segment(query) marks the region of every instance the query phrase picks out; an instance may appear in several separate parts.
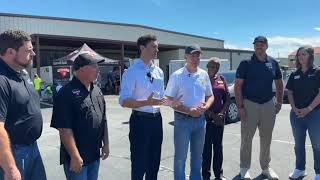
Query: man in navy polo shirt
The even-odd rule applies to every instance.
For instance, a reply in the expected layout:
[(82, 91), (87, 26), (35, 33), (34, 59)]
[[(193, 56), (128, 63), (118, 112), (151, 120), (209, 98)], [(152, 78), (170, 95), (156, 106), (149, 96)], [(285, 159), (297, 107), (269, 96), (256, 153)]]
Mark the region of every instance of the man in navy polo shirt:
[[(282, 75), (278, 63), (271, 57), (266, 54), (266, 51), (268, 47), (268, 42), (266, 38), (267, 37), (259, 36), (254, 39), (254, 46), (255, 52), (250, 60), (245, 60), (241, 62), (237, 70), (236, 74), (235, 91), (237, 104), (241, 121), (241, 139), (240, 162), (240, 173), (241, 179), (251, 179), (249, 172), (251, 161), (252, 140), (257, 128), (259, 129), (260, 141), (260, 165), (262, 169), (262, 174), (269, 179), (278, 179), (277, 174), (268, 166), (271, 160), (270, 153), (270, 148), (272, 137), (272, 132), (274, 127), (276, 115), (281, 109), (283, 94), (283, 86)], [(274, 80), (276, 88), (276, 102), (272, 101), (274, 96), (272, 89), (272, 84)]]
[(40, 101), (39, 96), (34, 87), (32, 82), (25, 69), (31, 65), (33, 56), (35, 56), (30, 36), (26, 32), (9, 30), (0, 34), (0, 150), (0, 180), (4, 179), (17, 180), (46, 180), (46, 175), (42, 160), (36, 141), (41, 136), (43, 121), (40, 108)]

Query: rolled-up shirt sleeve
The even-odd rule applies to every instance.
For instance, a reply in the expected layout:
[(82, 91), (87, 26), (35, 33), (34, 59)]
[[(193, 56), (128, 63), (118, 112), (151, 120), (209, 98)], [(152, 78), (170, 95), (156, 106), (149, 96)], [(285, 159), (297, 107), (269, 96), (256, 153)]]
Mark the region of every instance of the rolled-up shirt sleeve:
[(6, 120), (8, 109), (9, 102), (10, 100), (9, 85), (5, 79), (4, 77), (0, 76), (0, 122), (5, 122)]
[(294, 84), (293, 86), (294, 81), (293, 83), (294, 77), (294, 73), (291, 73), (288, 80), (286, 85), (286, 89), (293, 91), (294, 89)]
[(275, 77), (274, 78), (275, 80), (282, 79), (282, 74), (278, 63), (276, 61), (275, 64), (275, 68), (276, 66), (275, 73)]
[(120, 91), (119, 102), (120, 105), (124, 105), (123, 104), (125, 100), (133, 97), (133, 94), (135, 86), (135, 75), (131, 69), (129, 69), (123, 74), (122, 79)]
[(247, 69), (247, 61), (241, 61), (236, 71), (236, 78), (241, 79), (246, 79), (247, 73), (246, 75)]
[(69, 95), (64, 91), (61, 92), (60, 91), (54, 103), (52, 117), (50, 126), (57, 129), (60, 128), (65, 128), (72, 129), (73, 125), (74, 113), (72, 109), (72, 101)]

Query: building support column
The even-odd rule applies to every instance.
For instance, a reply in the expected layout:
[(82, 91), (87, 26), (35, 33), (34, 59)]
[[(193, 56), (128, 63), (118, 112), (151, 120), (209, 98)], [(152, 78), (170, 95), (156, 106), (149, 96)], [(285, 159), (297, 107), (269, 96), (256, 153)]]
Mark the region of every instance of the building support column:
[(125, 59), (124, 54), (124, 45), (125, 44), (121, 43), (121, 52), (120, 67), (120, 84), (122, 81), (122, 75), (124, 71), (124, 57)]
[(37, 68), (36, 66), (37, 70), (37, 73), (40, 77), (40, 66), (41, 68), (40, 61), (40, 47), (39, 36), (36, 36), (36, 62)]

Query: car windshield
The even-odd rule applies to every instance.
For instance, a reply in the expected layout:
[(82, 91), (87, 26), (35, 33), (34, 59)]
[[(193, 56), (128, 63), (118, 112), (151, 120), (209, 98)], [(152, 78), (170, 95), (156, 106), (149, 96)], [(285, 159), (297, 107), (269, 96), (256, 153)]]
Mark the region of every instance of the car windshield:
[(229, 72), (223, 72), (219, 74), (223, 76), (224, 76), (226, 80), (228, 85), (234, 84), (235, 78), (235, 72), (233, 71)]

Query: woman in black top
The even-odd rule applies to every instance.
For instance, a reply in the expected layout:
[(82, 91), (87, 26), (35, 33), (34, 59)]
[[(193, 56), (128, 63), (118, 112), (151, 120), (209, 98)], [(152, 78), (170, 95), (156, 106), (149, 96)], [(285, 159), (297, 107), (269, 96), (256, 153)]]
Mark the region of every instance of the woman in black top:
[(312, 47), (302, 47), (297, 50), (296, 59), (296, 64), (297, 70), (290, 75), (286, 88), (288, 89), (288, 98), (292, 109), (290, 115), (290, 120), (295, 143), (296, 167), (293, 172), (289, 176), (289, 178), (294, 179), (300, 178), (306, 175), (305, 169), (306, 157), (305, 148), (306, 132), (308, 132), (312, 145), (314, 158), (315, 180), (320, 180), (320, 107), (320, 96), (319, 92), (320, 84), (320, 70), (314, 66), (313, 62), (314, 60), (314, 51)]

